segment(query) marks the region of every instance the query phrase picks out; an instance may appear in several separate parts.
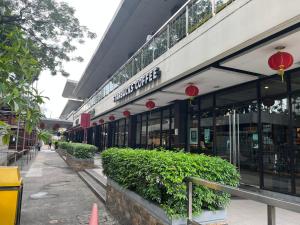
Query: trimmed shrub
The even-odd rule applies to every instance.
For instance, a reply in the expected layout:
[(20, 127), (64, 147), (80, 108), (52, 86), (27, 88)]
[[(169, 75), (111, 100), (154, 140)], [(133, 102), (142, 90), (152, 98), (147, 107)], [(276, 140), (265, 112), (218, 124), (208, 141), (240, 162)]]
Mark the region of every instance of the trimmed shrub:
[[(183, 182), (185, 177), (193, 176), (233, 186), (237, 186), (239, 182), (239, 175), (235, 167), (228, 162), (218, 157), (213, 157), (201, 154), (178, 153), (169, 151), (148, 150), (124, 148), (125, 149), (111, 148), (102, 153), (102, 159), (104, 172), (107, 176), (126, 188), (135, 192), (144, 198), (157, 204), (165, 210), (170, 217), (182, 216), (186, 215), (187, 200), (186, 191), (186, 184)], [(217, 192), (207, 188), (194, 185), (193, 194), (193, 212), (198, 215), (202, 209), (216, 210), (225, 207), (228, 203), (230, 198), (229, 194)]]
[(93, 145), (78, 143), (60, 142), (58, 142), (58, 147), (62, 149), (67, 151), (70, 154), (79, 159), (88, 159), (93, 158), (95, 152), (96, 152), (97, 149), (98, 148)]

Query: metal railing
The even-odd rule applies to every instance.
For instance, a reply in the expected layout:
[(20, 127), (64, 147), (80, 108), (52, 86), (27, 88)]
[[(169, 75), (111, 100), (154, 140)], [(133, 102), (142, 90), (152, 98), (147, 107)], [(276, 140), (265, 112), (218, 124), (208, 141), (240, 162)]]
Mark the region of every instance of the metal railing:
[(99, 87), (95, 93), (91, 97), (87, 99), (81, 107), (76, 110), (73, 116), (78, 116), (83, 112), (90, 110), (92, 106), (93, 106), (117, 88), (123, 84), (147, 66), (179, 42), (205, 23), (230, 4), (236, 0), (188, 0), (167, 22), (158, 29), (156, 33), (149, 38), (120, 68), (113, 74), (109, 80)]
[(291, 201), (287, 199), (281, 198), (276, 198), (272, 196), (263, 195), (259, 193), (235, 187), (233, 187), (205, 180), (200, 178), (194, 177), (189, 177), (185, 179), (187, 184), (188, 206), (188, 224), (192, 225), (197, 223), (193, 221), (192, 214), (192, 194), (193, 184), (206, 187), (214, 190), (227, 193), (235, 196), (254, 201), (266, 204), (267, 206), (267, 217), (268, 225), (276, 225), (275, 214), (276, 214), (275, 207), (284, 209), (295, 212), (300, 213), (300, 204)]
[(37, 150), (35, 146), (31, 146), (30, 149), (25, 149), (20, 151), (10, 150), (0, 150), (0, 166), (17, 166), (21, 169), (26, 165), (28, 165), (31, 160), (36, 156), (37, 152)]

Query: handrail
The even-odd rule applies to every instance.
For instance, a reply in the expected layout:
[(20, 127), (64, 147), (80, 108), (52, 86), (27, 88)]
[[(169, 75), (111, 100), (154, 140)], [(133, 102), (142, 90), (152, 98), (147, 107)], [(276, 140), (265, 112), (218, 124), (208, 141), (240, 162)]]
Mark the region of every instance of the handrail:
[(277, 198), (270, 196), (262, 195), (262, 194), (247, 190), (218, 183), (199, 178), (195, 177), (187, 177), (185, 180), (187, 184), (188, 206), (188, 220), (190, 224), (192, 221), (192, 190), (193, 184), (200, 186), (204, 186), (214, 190), (219, 191), (225, 192), (230, 194), (236, 196), (251, 200), (262, 203), (267, 204), (268, 225), (276, 225), (275, 218), (275, 207), (284, 209), (295, 212), (300, 213), (300, 203), (293, 202), (287, 199), (281, 198)]

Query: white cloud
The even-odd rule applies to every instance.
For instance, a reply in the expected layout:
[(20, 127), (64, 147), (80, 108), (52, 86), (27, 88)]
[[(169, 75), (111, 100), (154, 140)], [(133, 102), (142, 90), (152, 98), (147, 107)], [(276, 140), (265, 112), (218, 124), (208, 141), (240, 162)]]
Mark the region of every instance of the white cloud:
[[(115, 12), (121, 0), (63, 0), (76, 9), (76, 17), (80, 20), (81, 24), (87, 26), (89, 29), (97, 34), (97, 38), (93, 40), (88, 40), (82, 45), (78, 46), (76, 53), (84, 58), (84, 63), (75, 62), (65, 63), (64, 68), (71, 74), (68, 79), (79, 80), (84, 71), (96, 48)], [(65, 78), (59, 75), (53, 76), (47, 72), (43, 72), (38, 82), (38, 87), (40, 91), (43, 91), (43, 96), (47, 96), (51, 99), (46, 101), (46, 102), (43, 106), (47, 117), (58, 118), (64, 107), (67, 101), (67, 99), (62, 98), (62, 92), (67, 78)]]

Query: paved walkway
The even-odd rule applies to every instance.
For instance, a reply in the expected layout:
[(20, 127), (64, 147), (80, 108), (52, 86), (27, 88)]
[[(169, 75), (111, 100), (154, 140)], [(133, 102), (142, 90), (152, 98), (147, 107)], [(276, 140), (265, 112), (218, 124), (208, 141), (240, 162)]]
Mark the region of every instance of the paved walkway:
[(39, 225), (58, 224), (71, 225), (88, 224), (88, 220), (91, 209), (93, 203), (97, 203), (99, 210), (100, 224), (111, 225), (119, 225), (116, 221), (112, 219), (104, 205), (94, 194), (78, 176), (75, 172), (73, 172), (59, 156), (56, 152), (48, 150), (42, 150), (37, 156), (35, 160), (28, 169), (27, 167), (21, 172), (24, 180), (24, 187), (22, 211), (21, 222), (22, 225)]
[[(228, 209), (228, 224), (231, 225), (267, 225), (267, 205), (263, 204), (249, 200), (241, 199), (233, 199)], [(276, 208), (276, 225), (300, 225), (300, 214), (278, 208)]]

